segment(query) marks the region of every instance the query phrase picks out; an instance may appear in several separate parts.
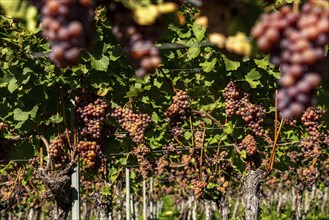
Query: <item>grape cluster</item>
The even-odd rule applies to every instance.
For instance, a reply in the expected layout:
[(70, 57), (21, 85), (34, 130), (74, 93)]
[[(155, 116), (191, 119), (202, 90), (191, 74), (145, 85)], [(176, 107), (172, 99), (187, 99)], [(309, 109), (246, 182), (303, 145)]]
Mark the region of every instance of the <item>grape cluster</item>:
[(288, 125), (292, 127), (295, 127), (297, 123), (297, 120), (293, 118), (288, 118), (290, 119), (284, 118), (283, 123), (284, 125)]
[(306, 159), (313, 160), (311, 159), (317, 158), (319, 157), (321, 153), (321, 149), (320, 144), (318, 141), (312, 141), (312, 139), (308, 138), (303, 140), (299, 143), (299, 147), (302, 149), (305, 160)]
[(134, 148), (134, 154), (136, 155), (139, 166), (140, 175), (141, 175), (143, 179), (146, 179), (151, 171), (153, 170), (153, 166), (151, 162), (147, 157), (147, 156), (151, 151), (151, 150), (148, 146), (144, 144), (140, 144), (139, 146)]
[(323, 116), (324, 112), (324, 111), (318, 108), (312, 107), (310, 107), (306, 109), (301, 118), (302, 123), (303, 123), (306, 128), (307, 131), (310, 135), (313, 141), (314, 140), (319, 140), (321, 136), (320, 130), (322, 114)]
[(237, 88), (236, 84), (232, 81), (230, 81), (224, 89), (225, 107), (225, 111), (227, 116), (230, 117), (234, 115), (236, 111), (239, 107), (242, 101), (245, 101), (248, 97), (248, 95), (247, 94), (242, 92)]
[(300, 153), (296, 151), (289, 151), (291, 152), (287, 152), (287, 155), (293, 163), (297, 163), (298, 160), (297, 160), (301, 155), (302, 157), (301, 153)]
[(157, 67), (161, 64), (162, 60), (158, 48), (154, 44), (156, 41), (162, 30), (162, 23), (158, 19), (154, 24), (150, 25), (140, 25), (135, 22), (133, 18), (132, 12), (126, 8), (120, 3), (116, 2), (111, 2), (108, 4), (107, 11), (108, 17), (111, 22), (113, 27), (112, 32), (120, 44), (124, 47), (127, 52), (132, 65), (137, 69), (136, 76), (141, 78), (145, 77), (147, 73), (154, 73)]
[(50, 43), (52, 48), (49, 58), (59, 67), (65, 67), (77, 64), (80, 58), (80, 48), (85, 48), (91, 45), (95, 34), (93, 25), (94, 13), (93, 11), (94, 7), (94, 0), (46, 0), (42, 6), (41, 12), (42, 14), (42, 22), (44, 30), (44, 35)]
[(328, 135), (324, 137), (323, 143), (329, 148), (329, 136)]
[(90, 103), (87, 105), (76, 108), (76, 112), (79, 113), (81, 120), (83, 121), (84, 127), (82, 127), (81, 132), (80, 132), (82, 136), (89, 139), (91, 138), (97, 140), (101, 139), (103, 125), (105, 124), (105, 120), (107, 119), (107, 114), (106, 112), (108, 108), (108, 105), (106, 101), (99, 98), (94, 101)]
[(203, 133), (201, 131), (197, 131), (194, 133), (195, 143), (195, 148), (202, 148), (204, 143), (202, 142), (204, 142), (203, 137)]
[(224, 194), (227, 192), (229, 185), (229, 181), (226, 180), (225, 176), (221, 176), (218, 178), (217, 179), (216, 183), (217, 181), (219, 191)]
[(265, 108), (263, 106), (254, 104), (250, 102), (249, 98), (249, 94), (246, 93), (239, 90), (233, 81), (230, 81), (224, 90), (225, 106), (225, 110), (228, 117), (230, 117), (235, 114), (241, 116), (246, 123), (247, 127), (250, 127), (257, 136), (263, 136), (268, 137), (265, 133), (264, 128), (260, 125), (264, 122), (263, 118), (266, 112)]
[(169, 153), (181, 154), (182, 152), (181, 150), (177, 150), (177, 144), (173, 142), (170, 142), (169, 144), (165, 146), (165, 149), (164, 154), (169, 155)]
[(106, 162), (105, 157), (103, 153), (102, 148), (96, 141), (80, 141), (78, 144), (78, 149), (83, 160), (87, 167), (88, 168), (94, 168), (98, 160), (101, 160), (102, 164)]
[(307, 168), (302, 168), (304, 167), (297, 169), (297, 174), (299, 179), (310, 188), (315, 184), (319, 176), (319, 173), (317, 168), (313, 167)]
[(299, 13), (293, 12), (290, 6), (283, 6), (279, 11), (269, 14), (261, 16), (261, 22), (254, 27), (251, 34), (257, 39), (257, 44), (261, 51), (271, 53), (271, 62), (275, 65), (280, 67), (282, 76), (279, 82), (281, 86), (278, 95), (278, 107), (283, 118), (288, 118), (300, 116), (307, 106), (316, 104), (315, 91), (320, 84), (322, 79), (326, 73), (325, 66), (324, 47), (329, 41), (329, 10), (317, 6), (315, 2), (305, 3)]
[(135, 143), (137, 144), (141, 144), (145, 142), (144, 135), (144, 133), (149, 124), (152, 120), (150, 116), (146, 114), (142, 113), (135, 114), (132, 110), (128, 109), (123, 109), (122, 107), (118, 106), (113, 111), (111, 115), (113, 117), (114, 117), (124, 130), (128, 131), (130, 136)]
[(263, 136), (265, 131), (261, 125), (264, 121), (264, 119), (263, 118), (266, 112), (265, 108), (264, 107), (260, 105), (256, 105), (249, 102), (249, 100), (246, 102), (242, 102), (242, 103), (241, 107), (237, 110), (236, 114), (241, 116), (242, 118), (246, 123), (248, 127), (252, 128), (253, 132), (258, 136)]
[(168, 156), (164, 154), (159, 160), (158, 162), (157, 160), (157, 165), (156, 170), (158, 176), (159, 174), (159, 176), (163, 174), (166, 169), (169, 165), (168, 158)]
[(59, 169), (65, 166), (65, 164), (68, 164), (70, 160), (68, 153), (65, 152), (65, 146), (67, 146), (67, 141), (63, 134), (59, 136), (59, 137), (50, 141), (49, 148), (49, 155), (54, 163), (55, 168), (57, 168)]
[(195, 199), (203, 198), (201, 197), (204, 195), (204, 191), (207, 186), (207, 183), (203, 181), (200, 181), (196, 179), (194, 179), (190, 182), (192, 183), (192, 188), (194, 193)]
[(191, 113), (190, 102), (189, 97), (185, 91), (183, 91), (177, 90), (175, 96), (173, 96), (173, 103), (169, 106), (167, 110), (164, 114), (167, 119), (169, 122), (169, 128), (170, 132), (173, 136), (180, 137), (183, 135), (183, 131), (182, 127), (185, 121)]
[(78, 149), (81, 156), (86, 164), (87, 168), (92, 168), (96, 166), (101, 169), (106, 162), (106, 158), (104, 152), (104, 147), (107, 142), (109, 130), (109, 127), (106, 121), (108, 118), (108, 114), (107, 112), (109, 107), (106, 100), (102, 99), (98, 97), (91, 91), (87, 89), (81, 89), (78, 93), (75, 99), (76, 107), (76, 111), (78, 115), (78, 120), (79, 130), (81, 135), (83, 139), (78, 144)]
[(28, 166), (32, 168), (37, 168), (38, 164), (39, 163), (38, 158), (35, 157), (28, 160)]
[(256, 154), (257, 152), (257, 143), (253, 136), (251, 135), (247, 135), (242, 141), (239, 145), (239, 150), (246, 150), (248, 156), (252, 156)]

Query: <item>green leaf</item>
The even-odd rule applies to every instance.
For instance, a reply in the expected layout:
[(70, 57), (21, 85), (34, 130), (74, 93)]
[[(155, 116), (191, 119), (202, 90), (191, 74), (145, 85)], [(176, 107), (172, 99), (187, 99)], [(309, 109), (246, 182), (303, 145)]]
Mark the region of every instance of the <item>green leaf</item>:
[(110, 195), (111, 193), (110, 187), (106, 186), (104, 187), (102, 187), (102, 194), (106, 196)]
[(109, 64), (110, 60), (107, 56), (103, 55), (102, 54), (102, 58), (99, 60), (98, 60), (91, 56), (91, 65), (95, 70), (102, 71), (107, 71), (108, 69)]
[(232, 134), (234, 129), (233, 126), (232, 122), (231, 121), (227, 123), (224, 125), (224, 133), (228, 134)]
[(206, 31), (206, 28), (202, 28), (201, 25), (200, 25), (196, 23), (194, 23), (192, 27), (192, 29), (193, 33), (199, 43), (202, 39), (203, 39)]
[(241, 157), (242, 159), (246, 159), (247, 158), (247, 154), (246, 150), (242, 150), (241, 153)]
[(191, 132), (187, 131), (184, 133), (184, 138), (187, 140), (191, 138), (192, 134)]
[(37, 106), (34, 106), (32, 110), (31, 109), (30, 114), (31, 118), (35, 118), (36, 115), (39, 108), (39, 106), (35, 105)]
[(48, 121), (52, 123), (57, 124), (61, 123), (63, 121), (63, 117), (61, 116), (56, 115), (52, 115), (49, 119)]
[(22, 180), (22, 185), (25, 186), (28, 181), (32, 176), (34, 172), (33, 169), (28, 169), (28, 170), (24, 175), (23, 179)]
[(12, 78), (9, 82), (8, 87), (9, 92), (12, 93), (18, 88), (17, 81), (17, 79), (16, 78)]
[(193, 59), (197, 57), (200, 53), (201, 49), (200, 51), (200, 46), (192, 45), (194, 46), (192, 46), (189, 48), (187, 54), (188, 52), (188, 57), (189, 59)]
[(213, 58), (210, 62), (207, 61), (203, 63), (198, 64), (202, 67), (203, 71), (207, 73), (212, 71), (214, 68), (217, 62), (217, 58)]
[(5, 12), (7, 16), (17, 19), (21, 19), (25, 21), (26, 21), (26, 25), (27, 29), (31, 32), (35, 32), (38, 30), (36, 29), (37, 23), (37, 11), (36, 7), (29, 5), (28, 1), (18, 0), (1, 0), (0, 3), (0, 8), (4, 9)]
[(224, 61), (225, 66), (227, 71), (233, 71), (237, 70), (240, 66), (240, 62), (236, 61), (233, 61), (228, 58), (223, 54), (222, 57)]
[(252, 69), (250, 72), (245, 75), (245, 79), (249, 84), (251, 88), (255, 88), (260, 84), (261, 84), (259, 80), (261, 78), (261, 74), (255, 69)]
[(21, 108), (17, 108), (13, 111), (14, 115), (13, 117), (15, 121), (25, 121), (27, 120), (29, 116), (29, 112), (25, 112), (20, 109)]
[(156, 123), (158, 123), (160, 119), (159, 118), (158, 114), (157, 113), (153, 111), (152, 114), (152, 120)]
[(264, 58), (265, 59), (259, 59), (261, 60), (254, 59), (255, 64), (260, 68), (266, 70), (267, 70), (268, 65), (269, 67), (269, 63), (268, 59)]

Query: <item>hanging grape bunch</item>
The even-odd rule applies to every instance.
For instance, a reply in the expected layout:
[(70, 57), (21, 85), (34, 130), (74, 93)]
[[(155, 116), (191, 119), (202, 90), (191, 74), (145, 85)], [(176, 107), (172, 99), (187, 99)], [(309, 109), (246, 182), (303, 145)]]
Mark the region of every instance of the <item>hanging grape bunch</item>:
[(240, 106), (242, 101), (246, 101), (244, 100), (248, 99), (248, 95), (246, 93), (242, 92), (238, 89), (233, 81), (230, 81), (224, 89), (225, 107), (225, 111), (227, 116), (230, 117), (234, 115), (236, 111)]
[(52, 50), (49, 56), (50, 60), (60, 67), (65, 67), (74, 65), (78, 63), (80, 59), (80, 48), (87, 48), (91, 45), (95, 35), (94, 26), (94, 0), (45, 0), (41, 10), (43, 29), (44, 27), (44, 35), (50, 43)]
[[(160, 5), (156, 6), (152, 4), (148, 6), (149, 8), (144, 11), (139, 12), (138, 10), (132, 11), (124, 7), (121, 3), (115, 2), (109, 2), (107, 9), (107, 15), (113, 27), (112, 32), (118, 41), (126, 51), (133, 67), (136, 68), (136, 76), (140, 78), (145, 77), (148, 73), (153, 74), (157, 68), (162, 62), (158, 48), (154, 45), (161, 34), (163, 29), (163, 22), (160, 17), (162, 13)], [(154, 11), (157, 14), (153, 14)]]
[(99, 145), (98, 145), (96, 141), (80, 141), (78, 144), (78, 149), (81, 156), (83, 160), (87, 167), (88, 168), (93, 168), (98, 162), (102, 162), (102, 163), (106, 162), (105, 159), (105, 157), (102, 151), (102, 147)]
[(151, 171), (153, 171), (153, 166), (151, 162), (147, 157), (147, 156), (151, 151), (150, 147), (144, 144), (139, 144), (138, 146), (133, 149), (133, 151), (137, 158), (137, 161), (139, 165), (139, 169), (140, 173), (144, 180), (145, 179), (146, 179)]
[(192, 182), (192, 187), (194, 194), (195, 198), (197, 199), (202, 198), (202, 197), (204, 194), (205, 188), (206, 188), (208, 184), (206, 182), (197, 180), (198, 179), (192, 179), (191, 184)]
[(156, 174), (160, 176), (161, 175), (165, 172), (169, 165), (168, 159), (168, 155), (165, 154), (157, 161), (156, 166)]
[(303, 182), (304, 184), (310, 188), (315, 184), (319, 176), (319, 173), (318, 169), (312, 166), (308, 168), (300, 167), (302, 168), (298, 168), (297, 173), (299, 180)]
[(313, 160), (315, 158), (319, 157), (321, 153), (321, 149), (320, 144), (317, 140), (316, 142), (311, 141), (313, 140), (308, 138), (303, 140), (299, 143), (299, 147), (302, 149), (304, 158), (306, 159)]
[(145, 131), (148, 126), (152, 121), (151, 117), (149, 115), (142, 113), (135, 114), (132, 110), (128, 109), (123, 109), (123, 108), (119, 106), (114, 109), (114, 110), (110, 116), (114, 117), (124, 130), (128, 131), (130, 136), (133, 139), (131, 140), (137, 144), (140, 144), (145, 142), (144, 135)]
[(253, 132), (258, 136), (263, 136), (265, 131), (261, 125), (264, 121), (264, 119), (263, 118), (266, 112), (266, 110), (260, 105), (253, 104), (249, 102), (249, 99), (248, 102), (242, 102), (242, 103), (241, 107), (237, 110), (236, 114), (241, 116), (244, 121), (245, 121), (248, 127), (252, 128)]
[(241, 116), (245, 122), (247, 126), (251, 128), (254, 133), (258, 136), (264, 136), (268, 139), (267, 135), (265, 133), (264, 129), (261, 124), (264, 122), (264, 118), (266, 111), (263, 106), (254, 104), (250, 102), (249, 98), (249, 94), (240, 91), (232, 80), (224, 89), (224, 93), (226, 113), (228, 117), (232, 116), (235, 114)]
[(49, 148), (49, 155), (51, 158), (53, 162), (56, 169), (59, 169), (63, 167), (70, 162), (69, 154), (65, 152), (66, 150), (66, 146), (68, 146), (67, 140), (66, 139), (64, 135), (60, 135), (59, 137), (50, 141)]
[(307, 131), (310, 135), (312, 140), (319, 140), (321, 136), (321, 133), (319, 129), (320, 129), (322, 116), (324, 113), (324, 111), (318, 108), (312, 107), (308, 107), (304, 113), (301, 118), (302, 123), (305, 125)]
[(257, 39), (257, 44), (260, 50), (271, 53), (271, 62), (275, 65), (279, 67), (282, 75), (279, 82), (281, 87), (278, 94), (278, 106), (283, 118), (288, 118), (300, 116), (307, 107), (316, 103), (316, 89), (320, 84), (326, 74), (324, 46), (329, 42), (329, 8), (323, 8), (314, 1), (304, 4), (300, 12), (295, 12), (288, 6), (282, 7), (279, 11), (263, 15), (259, 24), (254, 27), (251, 35)]
[(173, 103), (172, 103), (164, 114), (167, 119), (169, 123), (169, 128), (170, 132), (173, 136), (180, 137), (183, 135), (183, 131), (182, 127), (184, 123), (184, 122), (191, 114), (190, 102), (189, 97), (185, 91), (183, 91), (177, 90), (175, 96), (173, 96)]
[(249, 135), (246, 136), (239, 145), (239, 150), (246, 150), (247, 153), (247, 157), (248, 155), (249, 157), (255, 155), (257, 152), (257, 143), (253, 136), (249, 134)]
[(105, 124), (105, 122), (107, 118), (107, 113), (108, 105), (106, 101), (99, 98), (96, 99), (96, 100), (82, 107), (78, 107), (76, 111), (78, 112), (83, 123), (83, 125), (80, 132), (82, 136), (88, 139), (100, 140), (102, 136), (102, 130)]
[(107, 142), (108, 137), (109, 133), (109, 127), (106, 121), (108, 118), (108, 114), (107, 112), (109, 107), (106, 100), (102, 99), (90, 90), (86, 89), (81, 89), (78, 93), (75, 100), (79, 131), (83, 139), (78, 144), (78, 150), (86, 165), (88, 169), (89, 168), (97, 167), (101, 169), (100, 166), (106, 164), (106, 158), (104, 152), (104, 148)]
[(203, 133), (200, 131), (196, 131), (194, 135), (195, 141), (195, 148), (202, 148), (204, 143), (203, 137)]

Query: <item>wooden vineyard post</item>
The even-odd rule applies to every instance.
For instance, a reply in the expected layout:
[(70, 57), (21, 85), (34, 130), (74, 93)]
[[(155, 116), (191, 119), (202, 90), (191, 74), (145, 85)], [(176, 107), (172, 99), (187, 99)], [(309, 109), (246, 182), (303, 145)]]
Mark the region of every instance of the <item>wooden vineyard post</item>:
[(151, 220), (155, 219), (154, 216), (155, 218), (153, 211), (154, 211), (153, 206), (154, 206), (153, 201), (153, 177), (150, 177), (150, 218)]
[(73, 166), (73, 171), (71, 175), (71, 179), (72, 195), (72, 220), (79, 220), (80, 218), (80, 207), (79, 182), (79, 163), (78, 161), (74, 167)]
[(126, 178), (126, 220), (130, 220), (130, 179), (129, 168), (125, 168)]
[[(72, 209), (71, 207), (72, 215), (72, 220), (80, 220), (80, 179), (79, 171), (80, 173), (79, 166), (79, 161), (78, 159), (75, 165), (73, 165), (73, 171), (71, 175), (71, 187), (72, 205)], [(74, 126), (75, 120), (74, 121), (75, 116), (75, 103), (72, 99), (71, 102), (71, 129), (75, 131), (75, 124)], [(74, 135), (72, 139), (71, 137), (71, 142), (73, 146), (72, 150), (71, 148), (71, 153), (74, 154), (74, 152), (76, 145), (77, 138), (75, 134)]]
[(146, 205), (147, 207), (146, 200), (146, 182), (144, 178), (143, 181), (143, 185), (142, 183), (143, 187), (143, 219), (146, 220), (147, 220), (147, 211), (146, 213), (147, 208)]

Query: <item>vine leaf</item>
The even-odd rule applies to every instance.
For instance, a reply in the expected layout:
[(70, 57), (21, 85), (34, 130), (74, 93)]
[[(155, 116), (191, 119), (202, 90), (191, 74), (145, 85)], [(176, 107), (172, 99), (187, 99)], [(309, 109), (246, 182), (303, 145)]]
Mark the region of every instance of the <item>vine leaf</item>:
[(261, 78), (261, 74), (257, 71), (254, 69), (253, 69), (245, 75), (245, 79), (249, 84), (252, 87), (250, 88), (255, 88), (259, 85), (261, 84), (259, 80)]
[(222, 57), (224, 61), (225, 66), (227, 71), (233, 71), (237, 70), (240, 66), (240, 62), (236, 61), (233, 61), (228, 58), (224, 55), (222, 55)]
[(29, 112), (25, 112), (20, 109), (21, 108), (17, 108), (13, 111), (14, 115), (14, 120), (19, 121), (24, 121), (28, 120), (29, 114)]
[(192, 29), (193, 33), (196, 38), (196, 39), (199, 43), (204, 37), (206, 30), (206, 28), (202, 28), (201, 25), (200, 25), (196, 23), (194, 23), (192, 27)]
[(98, 60), (93, 57), (91, 57), (91, 65), (95, 70), (102, 71), (107, 71), (108, 69), (109, 64), (110, 60), (107, 56), (102, 55), (102, 58), (99, 60)]
[(204, 72), (208, 73), (212, 71), (215, 66), (217, 62), (217, 58), (213, 58), (210, 62), (206, 61), (206, 62), (198, 64), (202, 67), (202, 68)]
[(12, 78), (9, 82), (8, 86), (8, 90), (11, 94), (12, 93), (18, 88), (17, 82), (17, 79), (16, 78)]

